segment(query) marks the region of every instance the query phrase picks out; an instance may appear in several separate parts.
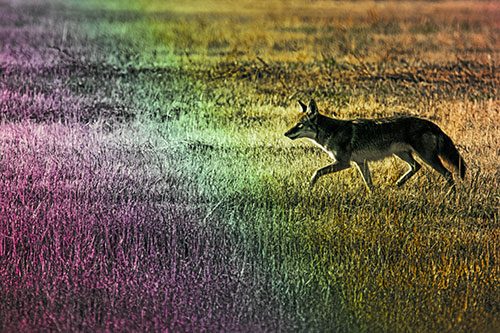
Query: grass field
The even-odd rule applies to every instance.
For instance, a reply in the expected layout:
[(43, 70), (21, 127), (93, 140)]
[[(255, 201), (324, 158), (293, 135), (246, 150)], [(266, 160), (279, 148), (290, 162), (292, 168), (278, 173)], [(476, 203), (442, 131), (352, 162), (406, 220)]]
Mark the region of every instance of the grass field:
[[(342, 331), (491, 332), (500, 330), (500, 94), (500, 6), (497, 2), (289, 1), (140, 1), (0, 0), (0, 331)], [(395, 157), (371, 164), (376, 191), (369, 194), (355, 168), (322, 177), (311, 191), (307, 185), (314, 170), (329, 163), (328, 157), (308, 141), (290, 141), (283, 134), (299, 117), (298, 99), (305, 102), (314, 97), (322, 113), (342, 119), (413, 115), (434, 121), (453, 139), (468, 166), (468, 175), (449, 196), (442, 177), (426, 166), (400, 189), (393, 184), (407, 167)]]

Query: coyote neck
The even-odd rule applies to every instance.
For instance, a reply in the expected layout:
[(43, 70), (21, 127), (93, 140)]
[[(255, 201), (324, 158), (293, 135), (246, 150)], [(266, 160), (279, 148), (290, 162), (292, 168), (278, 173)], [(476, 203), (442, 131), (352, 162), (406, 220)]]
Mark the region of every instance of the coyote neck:
[(349, 121), (335, 119), (327, 117), (322, 115), (318, 115), (317, 124), (317, 132), (315, 140), (317, 144), (321, 145), (325, 148), (331, 144), (333, 137), (338, 137), (340, 134), (340, 137), (349, 138), (351, 133), (351, 128), (352, 127), (348, 126)]

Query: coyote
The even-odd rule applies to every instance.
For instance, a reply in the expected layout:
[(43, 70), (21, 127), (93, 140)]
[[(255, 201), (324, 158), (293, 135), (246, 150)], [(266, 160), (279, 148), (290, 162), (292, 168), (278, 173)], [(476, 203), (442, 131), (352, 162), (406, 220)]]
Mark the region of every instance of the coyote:
[(311, 100), (308, 106), (298, 101), (304, 112), (296, 125), (286, 132), (285, 136), (291, 139), (302, 138), (309, 138), (329, 155), (335, 162), (315, 171), (311, 179), (311, 188), (317, 181), (324, 174), (337, 172), (350, 167), (350, 161), (354, 162), (360, 172), (369, 191), (374, 189), (367, 162), (379, 160), (395, 154), (409, 165), (409, 170), (396, 182), (396, 186), (401, 186), (422, 167), (414, 158), (415, 155), (443, 175), (449, 186), (454, 187), (453, 175), (443, 165), (440, 158), (451, 164), (458, 172), (461, 178), (465, 178), (466, 166), (463, 159), (459, 154), (452, 141), (437, 125), (427, 120), (411, 117), (405, 117), (373, 119), (337, 120), (320, 114), (315, 101)]

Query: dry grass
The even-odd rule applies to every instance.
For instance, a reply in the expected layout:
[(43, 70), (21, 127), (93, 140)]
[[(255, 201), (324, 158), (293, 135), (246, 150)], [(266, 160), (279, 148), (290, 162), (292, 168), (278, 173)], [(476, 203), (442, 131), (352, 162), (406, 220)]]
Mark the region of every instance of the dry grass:
[[(497, 294), (499, 290), (498, 214), (500, 206), (499, 177), (500, 102), (497, 98), (500, 86), (498, 17), (500, 9), (495, 3), (444, 2), (433, 3), (399, 2), (328, 2), (316, 1), (249, 5), (214, 2), (201, 6), (191, 2), (174, 5), (168, 9), (178, 15), (178, 19), (158, 20), (157, 28), (162, 42), (184, 51), (178, 58), (201, 80), (206, 80), (208, 98), (215, 101), (213, 114), (234, 131), (231, 140), (243, 140), (248, 150), (252, 146), (272, 148), (247, 153), (250, 163), (256, 163), (277, 204), (290, 213), (286, 233), (301, 240), (302, 247), (290, 249), (289, 260), (296, 264), (306, 290), (307, 280), (321, 291), (323, 305), (312, 308), (316, 318), (325, 318), (332, 289), (363, 328), (369, 330), (397, 331), (472, 330), (489, 330), (499, 327)], [(371, 196), (365, 193), (360, 177), (352, 170), (326, 177), (310, 193), (305, 185), (314, 169), (327, 163), (327, 158), (306, 143), (289, 142), (280, 136), (294, 120), (297, 112), (296, 99), (316, 98), (323, 113), (342, 118), (375, 117), (409, 114), (433, 120), (454, 140), (469, 166), (468, 178), (459, 187), (457, 195), (450, 198), (442, 190), (443, 180), (427, 168), (400, 190), (391, 185), (403, 171), (404, 165), (395, 160), (374, 163), (375, 182), (380, 189)], [(270, 104), (265, 113), (262, 107)]]
[[(14, 7), (5, 6), (3, 25), (10, 33), (3, 44), (0, 72), (1, 227), (0, 240), (0, 328), (7, 330), (135, 330), (392, 331), (496, 331), (500, 326), (499, 172), (500, 164), (500, 33), (500, 7), (494, 2), (473, 2), (189, 1), (148, 1), (124, 8), (122, 2), (95, 2), (42, 11), (39, 3), (14, 16)], [(323, 177), (311, 191), (307, 186), (313, 170), (329, 162), (327, 156), (307, 142), (289, 141), (282, 135), (295, 120), (299, 109), (296, 101), (316, 98), (322, 113), (341, 118), (414, 115), (435, 121), (454, 141), (470, 168), (465, 181), (459, 183), (456, 194), (447, 196), (442, 177), (425, 167), (401, 189), (392, 185), (406, 167), (395, 158), (373, 163), (374, 193), (369, 195), (355, 169)]]

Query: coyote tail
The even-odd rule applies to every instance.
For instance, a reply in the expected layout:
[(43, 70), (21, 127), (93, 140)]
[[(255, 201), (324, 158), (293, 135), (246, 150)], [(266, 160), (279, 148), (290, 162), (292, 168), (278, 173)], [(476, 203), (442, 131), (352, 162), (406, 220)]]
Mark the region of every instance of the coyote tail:
[(465, 162), (461, 156), (450, 138), (444, 133), (442, 133), (442, 138), (440, 144), (439, 151), (438, 155), (443, 159), (453, 166), (459, 174), (459, 175), (462, 180), (465, 178), (466, 168), (467, 168)]

